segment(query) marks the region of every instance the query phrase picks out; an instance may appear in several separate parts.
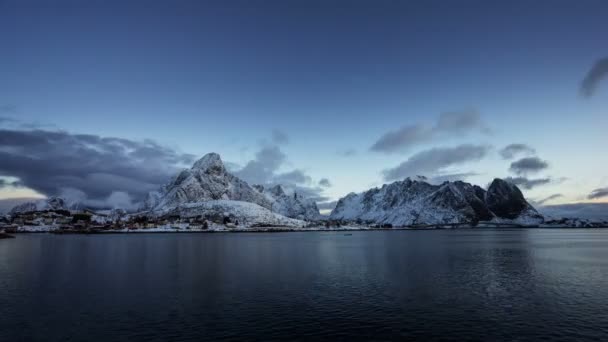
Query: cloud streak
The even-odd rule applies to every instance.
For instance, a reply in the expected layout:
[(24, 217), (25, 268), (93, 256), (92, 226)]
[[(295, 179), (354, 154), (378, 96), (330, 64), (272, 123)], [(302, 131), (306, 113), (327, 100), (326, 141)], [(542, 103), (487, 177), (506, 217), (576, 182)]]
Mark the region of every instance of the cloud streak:
[(589, 97), (593, 96), (597, 89), (601, 81), (608, 77), (608, 57), (597, 60), (588, 72), (581, 83), (580, 90), (581, 95), (585, 97)]
[(514, 173), (518, 175), (525, 175), (539, 172), (545, 169), (549, 166), (547, 162), (537, 157), (526, 157), (511, 163), (509, 170)]
[(464, 111), (446, 112), (441, 114), (436, 123), (432, 126), (428, 126), (420, 124), (410, 125), (403, 126), (396, 130), (387, 132), (378, 139), (370, 148), (371, 151), (385, 153), (389, 153), (404, 152), (414, 146), (433, 141), (457, 135), (462, 135), (474, 131), (486, 132), (490, 131), (482, 121), (478, 112), (473, 110), (462, 110)]
[(540, 200), (535, 202), (536, 205), (541, 206), (545, 204), (546, 203), (558, 198), (562, 198), (563, 196), (564, 195), (557, 193), (559, 194), (554, 194)]
[(331, 184), (330, 180), (326, 178), (323, 178), (319, 180), (318, 184), (322, 187), (331, 187), (332, 184)]
[(499, 153), (503, 159), (508, 160), (512, 159), (519, 155), (532, 155), (536, 154), (536, 150), (528, 145), (519, 143), (517, 143), (508, 145), (499, 151)]
[(587, 197), (589, 199), (597, 199), (605, 197), (608, 197), (608, 187), (604, 187), (606, 188), (599, 188), (592, 191)]
[(540, 186), (548, 184), (552, 182), (552, 178), (547, 178), (531, 179), (524, 177), (507, 177), (505, 180), (510, 182), (522, 188), (529, 190), (534, 188)]
[(448, 167), (455, 165), (459, 165), (473, 161), (477, 161), (485, 157), (490, 149), (490, 146), (466, 144), (451, 148), (435, 148), (423, 151), (413, 155), (409, 159), (395, 167), (383, 171), (384, 180), (391, 181), (413, 176), (420, 175), (434, 174)]

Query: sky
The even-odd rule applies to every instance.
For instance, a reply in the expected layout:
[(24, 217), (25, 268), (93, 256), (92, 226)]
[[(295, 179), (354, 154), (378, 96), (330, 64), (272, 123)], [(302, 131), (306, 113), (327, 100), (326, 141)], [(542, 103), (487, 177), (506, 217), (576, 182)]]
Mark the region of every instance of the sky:
[(252, 183), (285, 183), (317, 200), (325, 208), (344, 195), (409, 177), (424, 176), (431, 182), (460, 179), (485, 186), (495, 177), (508, 178), (520, 186), (528, 198), (539, 204), (608, 201), (607, 153), (608, 55), (608, 3), (604, 1), (294, 1), (56, 1), (0, 0), (0, 199), (68, 194), (99, 202), (134, 202), (206, 153), (217, 151), (233, 173)]

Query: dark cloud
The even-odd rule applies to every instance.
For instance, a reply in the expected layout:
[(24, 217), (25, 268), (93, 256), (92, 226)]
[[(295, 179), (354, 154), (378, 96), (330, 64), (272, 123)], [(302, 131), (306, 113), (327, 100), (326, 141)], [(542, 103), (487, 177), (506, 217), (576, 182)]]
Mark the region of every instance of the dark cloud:
[(508, 145), (499, 151), (499, 152), (503, 159), (508, 159), (506, 160), (512, 159), (519, 155), (533, 155), (536, 153), (535, 149), (525, 144), (517, 143)]
[(436, 123), (432, 126), (427, 126), (420, 124), (402, 126), (401, 128), (386, 133), (382, 136), (371, 146), (370, 150), (375, 152), (392, 153), (406, 151), (416, 145), (456, 135), (461, 135), (475, 130), (488, 133), (489, 129), (484, 125), (478, 112), (473, 110), (463, 110), (465, 111), (446, 112), (441, 114)]
[(604, 187), (606, 188), (599, 188), (592, 191), (587, 197), (589, 199), (596, 199), (606, 197), (608, 197), (608, 187)]
[(545, 169), (549, 166), (547, 162), (537, 157), (526, 157), (511, 163), (509, 170), (514, 173), (519, 175), (523, 175), (540, 172)]
[(581, 94), (586, 97), (591, 97), (595, 92), (598, 87), (599, 83), (608, 76), (608, 57), (597, 60), (592, 67), (587, 73), (581, 84), (580, 91)]
[(287, 134), (282, 131), (278, 130), (279, 129), (274, 129), (272, 132), (272, 140), (275, 144), (282, 145), (286, 144), (289, 142), (289, 138)]
[(323, 178), (321, 179), (320, 179), (318, 183), (320, 185), (318, 186), (327, 187), (331, 187), (331, 183), (328, 178)]
[(439, 133), (456, 134), (463, 134), (474, 130), (478, 130), (484, 133), (489, 133), (490, 129), (483, 123), (480, 115), (477, 111), (469, 109), (461, 111), (445, 112), (441, 114), (433, 130), (435, 134)]
[(139, 203), (133, 199), (131, 195), (124, 191), (112, 191), (106, 198), (90, 198), (83, 191), (73, 188), (65, 188), (58, 194), (69, 203), (78, 203), (90, 208), (108, 209), (121, 208), (119, 209), (132, 210), (137, 209)]
[(381, 137), (371, 146), (371, 150), (377, 152), (391, 153), (406, 150), (412, 146), (430, 140), (430, 132), (423, 125), (413, 125), (409, 126), (404, 126), (394, 131), (387, 132)]
[(257, 152), (254, 159), (249, 161), (241, 170), (232, 171), (235, 175), (243, 179), (251, 184), (269, 184), (274, 183), (275, 174), (287, 159), (286, 155), (282, 152), (278, 146), (272, 145), (274, 146), (264, 146)]
[(284, 184), (308, 184), (312, 182), (311, 176), (306, 175), (304, 171), (296, 169), (292, 171), (278, 174), (274, 176), (274, 182)]
[(508, 177), (504, 179), (520, 187), (528, 190), (536, 187), (539, 186), (548, 184), (552, 182), (551, 178), (529, 179), (525, 177)]
[(291, 193), (295, 191), (304, 197), (309, 198), (315, 201), (325, 201), (328, 199), (323, 194), (324, 189), (316, 186), (311, 186), (313, 179), (302, 170), (298, 169), (286, 172), (278, 172), (287, 162), (287, 157), (277, 145), (263, 145), (256, 154), (255, 158), (246, 163), (244, 167), (239, 170), (233, 170), (232, 173), (250, 184), (259, 184), (269, 186), (281, 184), (286, 192)]
[(554, 194), (537, 201), (534, 202), (535, 205), (541, 206), (548, 202), (553, 200), (559, 198), (563, 197), (563, 195), (558, 193), (559, 194)]
[(383, 171), (385, 181), (390, 181), (418, 175), (434, 174), (450, 166), (463, 164), (467, 162), (476, 161), (481, 159), (486, 156), (490, 148), (489, 146), (464, 144), (453, 148), (434, 148), (420, 152), (412, 156), (406, 161), (394, 168)]
[(70, 188), (82, 191), (90, 200), (106, 199), (114, 192), (126, 192), (135, 199), (140, 200), (148, 192), (163, 184), (183, 165), (190, 165), (194, 159), (193, 155), (180, 153), (175, 150), (157, 143), (151, 140), (139, 141), (85, 134), (73, 134), (61, 131), (38, 130), (22, 130), (0, 129), (0, 174), (17, 178), (22, 185), (46, 195), (58, 195), (63, 189)]

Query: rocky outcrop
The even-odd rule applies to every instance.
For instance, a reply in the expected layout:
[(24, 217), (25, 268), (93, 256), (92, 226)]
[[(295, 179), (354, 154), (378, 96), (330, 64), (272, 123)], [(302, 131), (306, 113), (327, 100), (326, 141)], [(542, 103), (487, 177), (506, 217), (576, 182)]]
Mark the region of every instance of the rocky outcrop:
[(494, 179), (485, 195), (485, 202), (488, 209), (498, 217), (509, 219), (515, 219), (523, 215), (534, 214), (538, 214), (534, 208), (526, 201), (523, 194), (517, 186), (502, 179)]

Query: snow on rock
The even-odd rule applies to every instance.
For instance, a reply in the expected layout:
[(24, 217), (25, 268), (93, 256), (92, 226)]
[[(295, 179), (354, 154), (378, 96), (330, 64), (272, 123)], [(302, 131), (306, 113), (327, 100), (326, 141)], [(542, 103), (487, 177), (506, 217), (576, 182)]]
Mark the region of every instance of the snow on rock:
[(212, 221), (227, 218), (233, 225), (238, 222), (238, 226), (243, 227), (268, 226), (283, 227), (305, 227), (307, 222), (300, 220), (286, 217), (282, 215), (272, 212), (268, 209), (254, 203), (241, 201), (225, 200), (209, 200), (209, 201), (181, 204), (175, 207), (167, 208), (155, 213), (155, 215), (162, 216), (171, 216), (176, 215), (182, 218), (190, 218), (203, 217)]
[(263, 185), (254, 185), (253, 187), (260, 192), (265, 195), (267, 199), (271, 202), (271, 211), (287, 217), (305, 220), (321, 220), (322, 217), (316, 204), (313, 200), (305, 198), (300, 195), (296, 192), (288, 195), (280, 184), (266, 189)]
[(280, 185), (265, 190), (263, 186), (252, 187), (248, 183), (229, 173), (226, 169), (219, 155), (215, 153), (209, 153), (196, 162), (191, 169), (183, 170), (159, 191), (150, 193), (145, 203), (145, 208), (153, 213), (165, 212), (172, 208), (179, 207), (186, 204), (225, 200), (225, 203), (248, 202), (273, 212), (290, 218), (312, 220), (320, 219), (320, 214), (314, 202), (295, 195), (291, 196), (284, 193)]
[(229, 200), (250, 202), (269, 209), (271, 205), (270, 201), (262, 194), (237, 177), (227, 172), (218, 154), (214, 153), (209, 153), (195, 163), (192, 168), (183, 170), (158, 192), (154, 192), (149, 195), (147, 201), (148, 209), (154, 212), (160, 211), (183, 204), (217, 200)]
[(55, 231), (59, 229), (59, 225), (39, 225), (35, 226), (20, 226), (17, 228), (17, 232), (18, 232), (39, 233)]
[(16, 206), (8, 213), (11, 215), (30, 212), (50, 210), (67, 210), (71, 209), (64, 199), (59, 197), (51, 197), (39, 200), (25, 203)]
[(386, 184), (381, 188), (375, 188), (360, 194), (352, 193), (339, 200), (329, 218), (333, 220), (359, 220), (370, 223), (379, 224), (390, 224), (394, 226), (404, 226), (450, 224), (475, 224), (481, 221), (489, 221), (498, 219), (529, 224), (542, 222), (543, 218), (524, 198), (516, 186), (496, 178), (486, 193), (481, 187), (460, 181), (452, 182), (445, 182), (440, 185), (432, 185), (420, 179), (414, 180), (408, 178), (403, 181)]

